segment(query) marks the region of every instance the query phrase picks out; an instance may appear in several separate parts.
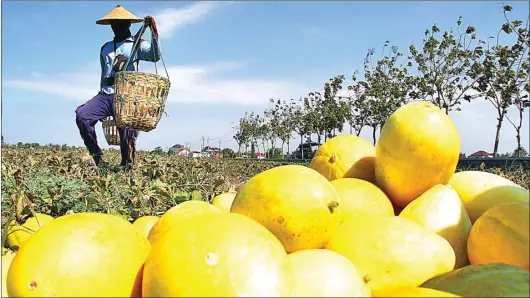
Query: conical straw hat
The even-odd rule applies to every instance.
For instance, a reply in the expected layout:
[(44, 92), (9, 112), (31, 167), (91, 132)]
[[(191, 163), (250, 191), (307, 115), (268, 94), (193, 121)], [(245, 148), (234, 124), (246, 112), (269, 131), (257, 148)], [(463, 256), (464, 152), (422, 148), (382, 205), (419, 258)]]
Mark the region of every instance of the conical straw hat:
[(96, 21), (96, 24), (103, 25), (110, 25), (109, 21), (114, 20), (130, 20), (132, 24), (133, 23), (138, 23), (143, 21), (143, 19), (136, 16), (120, 5), (117, 5), (113, 10), (100, 19)]

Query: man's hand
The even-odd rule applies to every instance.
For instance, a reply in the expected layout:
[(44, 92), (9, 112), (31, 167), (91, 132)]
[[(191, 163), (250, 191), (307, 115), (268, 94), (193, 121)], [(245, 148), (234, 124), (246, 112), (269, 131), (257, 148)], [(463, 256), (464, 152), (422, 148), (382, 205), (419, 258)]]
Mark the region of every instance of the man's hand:
[(156, 39), (158, 39), (158, 33), (156, 23), (153, 17), (151, 16), (146, 16), (144, 19), (146, 25), (150, 26), (151, 29)]

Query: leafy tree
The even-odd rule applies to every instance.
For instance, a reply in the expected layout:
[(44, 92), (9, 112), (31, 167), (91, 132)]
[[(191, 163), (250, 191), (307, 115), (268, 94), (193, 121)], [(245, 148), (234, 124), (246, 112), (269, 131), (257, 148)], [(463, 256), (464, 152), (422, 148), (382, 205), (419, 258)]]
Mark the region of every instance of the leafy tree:
[(455, 110), (460, 112), (462, 99), (468, 101), (479, 96), (479, 94), (471, 95), (469, 92), (477, 79), (471, 79), (469, 73), (475, 66), (483, 53), (482, 46), (485, 42), (476, 40), (476, 29), (472, 26), (467, 26), (466, 30), (461, 33), (462, 17), (457, 20), (457, 32), (455, 37), (454, 30), (446, 31), (439, 38), (440, 30), (435, 24), (424, 32), (423, 47), (419, 50), (412, 44), (410, 48), (409, 66), (416, 65), (415, 89), (411, 94), (412, 98), (431, 101), (447, 113)]
[(317, 115), (312, 105), (315, 103), (308, 98), (301, 98), (298, 105), (293, 105), (292, 117), (294, 126), (294, 130), (300, 137), (300, 145), (302, 145), (304, 136), (310, 136), (312, 132), (316, 131)]
[(516, 148), (513, 153), (513, 157), (526, 157), (528, 156), (528, 152), (524, 147), (520, 146), (521, 147)]
[[(513, 103), (517, 110), (517, 120), (512, 120), (507, 113), (506, 118), (516, 131), (516, 136), (517, 148), (521, 148), (524, 149), (521, 145), (521, 134), (520, 134), (523, 122), (524, 110), (530, 107), (528, 80), (529, 63), (528, 59), (524, 59), (520, 65), (520, 70), (526, 71), (527, 81), (522, 88), (525, 92), (518, 92), (514, 94)], [(518, 43), (522, 46), (528, 48), (530, 18), (528, 19), (525, 28), (521, 27), (521, 23), (518, 21), (510, 22), (506, 14), (507, 12), (511, 11), (511, 6), (505, 6), (503, 11), (506, 22), (503, 25), (503, 29), (510, 33), (515, 32), (518, 36)], [(522, 151), (516, 151), (515, 152), (525, 153)], [(526, 153), (525, 155), (521, 155), (522, 158), (528, 154)], [(528, 58), (528, 54), (526, 54), (526, 58)], [(525, 76), (525, 73), (520, 75)]]
[(267, 152), (267, 157), (271, 159), (282, 159), (283, 157), (283, 153), (281, 149), (277, 148), (270, 148)]
[[(312, 134), (316, 134), (318, 143), (321, 143), (322, 137), (325, 133), (326, 126), (324, 116), (324, 107), (323, 98), (320, 92), (316, 91), (314, 92), (310, 92), (303, 100), (304, 114), (303, 121), (306, 121), (308, 126), (310, 129), (306, 136), (311, 136)], [(301, 140), (303, 139), (301, 135)]]
[(235, 154), (233, 150), (229, 148), (225, 148), (221, 150), (221, 152), (223, 156), (223, 158), (234, 158), (235, 156)]
[[(239, 123), (239, 124), (235, 127), (234, 128), (236, 132), (234, 136), (233, 137), (236, 141), (238, 145), (238, 151), (240, 155), (242, 146), (248, 144), (250, 135), (249, 134), (249, 126), (246, 114), (244, 117), (240, 118)], [(245, 150), (246, 152), (246, 147)]]
[(353, 83), (347, 87), (349, 96), (344, 98), (348, 107), (345, 113), (345, 119), (348, 123), (350, 127), (350, 134), (354, 134), (357, 136), (359, 136), (362, 130), (366, 125), (368, 121), (369, 114), (368, 103), (364, 94), (365, 91), (361, 84), (357, 81), (357, 77), (355, 73), (352, 77)]
[(389, 46), (390, 42), (386, 41), (382, 50), (382, 57), (378, 60), (374, 66), (372, 62), (372, 57), (375, 53), (375, 49), (370, 49), (367, 54), (364, 61), (364, 79), (359, 82), (360, 86), (363, 90), (361, 96), (362, 107), (366, 118), (366, 123), (373, 128), (373, 142), (376, 143), (376, 133), (377, 129), (381, 130), (383, 126), (392, 113), (407, 102), (409, 98), (408, 95), (411, 90), (412, 79), (409, 75), (404, 61), (399, 61), (403, 54), (399, 52), (397, 46), (391, 46), (391, 51), (385, 55), (385, 51)]
[(326, 140), (335, 136), (337, 131), (342, 132), (346, 117), (348, 106), (346, 102), (339, 100), (337, 93), (341, 90), (344, 79), (344, 75), (338, 75), (324, 84), (324, 95), (321, 102), (322, 106), (320, 120), (321, 130), (324, 134), (324, 139)]
[[(484, 98), (494, 106), (497, 111), (497, 119), (496, 132), (493, 151), (494, 156), (497, 156), (501, 129), (509, 107), (516, 105), (521, 113), (520, 121), (522, 121), (522, 112), (528, 105), (528, 94), (524, 95), (522, 93), (530, 91), (528, 80), (529, 65), (528, 54), (529, 45), (528, 40), (528, 21), (525, 28), (522, 25), (522, 21), (517, 20), (509, 22), (506, 17), (507, 22), (503, 24), (497, 35), (495, 44), (487, 48), (484, 59), (480, 65), (473, 74), (477, 81), (475, 88), (478, 92), (484, 94)], [(516, 40), (511, 46), (499, 44), (502, 33), (509, 35), (514, 32), (518, 33)], [(511, 7), (507, 5), (504, 8), (505, 17), (507, 12), (511, 11)], [(517, 134), (517, 147), (520, 148), (520, 134)], [(520, 132), (520, 125), (514, 125), (518, 133)]]
[(285, 144), (287, 144), (287, 153), (290, 154), (290, 140), (295, 129), (296, 124), (294, 115), (296, 108), (296, 102), (292, 99), (289, 101), (276, 102), (276, 112), (278, 116), (279, 120), (278, 131), (278, 137), (282, 142), (282, 146), (281, 151), (283, 152)]

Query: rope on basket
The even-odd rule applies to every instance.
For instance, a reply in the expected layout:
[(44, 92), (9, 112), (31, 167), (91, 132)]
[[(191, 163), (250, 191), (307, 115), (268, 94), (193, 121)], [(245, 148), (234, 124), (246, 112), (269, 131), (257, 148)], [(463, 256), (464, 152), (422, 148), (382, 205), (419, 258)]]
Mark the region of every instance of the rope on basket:
[[(130, 56), (127, 60), (123, 70), (116, 75), (117, 81), (116, 86), (124, 86), (125, 90), (117, 90), (115, 98), (119, 103), (119, 107), (120, 111), (116, 111), (116, 104), (115, 107), (115, 114), (121, 113), (121, 109), (125, 106), (126, 102), (134, 104), (133, 116), (127, 115), (118, 115), (126, 117), (129, 122), (137, 120), (135, 123), (141, 130), (148, 131), (154, 128), (160, 119), (163, 113), (167, 115), (165, 108), (170, 85), (169, 76), (160, 48), (158, 53), (153, 52), (153, 58), (155, 65), (155, 75), (147, 73), (127, 71), (129, 65), (137, 56), (137, 50), (140, 45), (140, 38), (145, 32), (148, 25), (144, 22), (142, 26), (136, 34)], [(158, 54), (162, 62), (167, 78), (159, 77), (156, 59), (156, 54)], [(155, 38), (153, 30), (151, 30), (151, 41), (154, 42)], [(146, 114), (151, 119), (145, 118)], [(121, 117), (117, 117), (119, 122)], [(122, 93), (126, 93), (127, 97)], [(140, 103), (144, 103), (143, 107)]]

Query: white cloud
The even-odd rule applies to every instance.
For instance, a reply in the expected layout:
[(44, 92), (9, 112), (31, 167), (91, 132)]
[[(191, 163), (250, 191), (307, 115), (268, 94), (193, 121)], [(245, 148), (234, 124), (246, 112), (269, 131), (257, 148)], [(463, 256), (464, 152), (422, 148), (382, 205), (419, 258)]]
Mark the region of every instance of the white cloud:
[[(190, 104), (211, 103), (223, 103), (239, 105), (241, 110), (250, 109), (260, 113), (270, 97), (288, 99), (306, 95), (308, 91), (321, 89), (321, 85), (307, 85), (303, 82), (291, 82), (286, 79), (271, 80), (259, 78), (235, 77), (229, 72), (244, 67), (245, 63), (229, 61), (222, 61), (201, 65), (169, 65), (168, 70), (172, 85), (168, 101), (172, 103)], [(153, 148), (160, 144), (168, 145), (172, 142), (197, 141), (200, 135), (220, 135), (230, 131), (232, 126), (231, 122), (237, 121), (239, 116), (227, 116), (225, 111), (217, 110), (213, 112), (207, 105), (203, 107), (220, 118), (213, 119), (209, 116), (199, 115), (192, 121), (187, 120), (186, 125), (182, 126), (182, 122), (179, 117), (175, 118), (176, 110), (169, 111), (170, 117), (162, 119), (160, 127), (156, 129), (156, 133), (142, 134), (142, 149)], [(85, 72), (56, 74), (36, 73), (23, 80), (5, 80), (2, 87), (20, 89), (42, 93), (52, 94), (76, 102), (84, 102), (92, 97), (98, 89), (99, 75), (95, 73)], [(449, 113), (460, 133), (462, 144), (462, 152), (469, 154), (481, 150), (492, 152), (496, 128), (496, 110), (490, 103), (483, 99), (475, 99), (471, 103), (463, 102), (462, 111)], [(501, 130), (499, 152), (512, 152), (515, 148), (515, 130), (506, 119)], [(530, 116), (528, 110), (525, 111), (521, 136), (522, 146), (529, 148), (529, 129), (528, 120)], [(372, 141), (372, 130), (368, 127), (363, 129), (361, 137)], [(293, 134), (293, 138), (290, 143), (292, 151), (300, 143), (299, 136)], [(511, 108), (508, 113), (513, 120), (517, 120), (517, 111)], [(77, 140), (77, 133), (73, 127), (71, 134)], [(168, 109), (179, 109), (179, 106), (168, 105)], [(346, 96), (348, 92), (344, 89), (338, 94)], [(234, 142), (223, 145), (236, 148)], [(349, 132), (349, 127), (345, 126), (344, 132)], [(229, 109), (233, 109), (235, 105), (230, 105)], [(322, 82), (326, 82), (324, 76)]]
[[(223, 78), (220, 73), (244, 67), (244, 63), (228, 61), (221, 61), (210, 64), (185, 66), (168, 66), (167, 70), (172, 84), (167, 102), (212, 103), (232, 103), (244, 105), (251, 105), (262, 104), (272, 97), (277, 98), (283, 98), (296, 97), (304, 94), (307, 89), (299, 84), (281, 79), (274, 80), (257, 78)], [(90, 72), (71, 72), (59, 74), (41, 74), (20, 80), (4, 80), (4, 87), (53, 94), (67, 99), (84, 102), (94, 96), (99, 88), (99, 74)], [(165, 77), (165, 73), (159, 69), (159, 74)]]
[(151, 13), (156, 22), (160, 38), (161, 39), (166, 39), (172, 36), (173, 32), (182, 28), (186, 25), (194, 23), (202, 19), (215, 9), (221, 2), (206, 1), (204, 2), (197, 2), (182, 8), (168, 8)]

